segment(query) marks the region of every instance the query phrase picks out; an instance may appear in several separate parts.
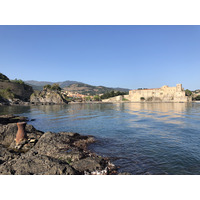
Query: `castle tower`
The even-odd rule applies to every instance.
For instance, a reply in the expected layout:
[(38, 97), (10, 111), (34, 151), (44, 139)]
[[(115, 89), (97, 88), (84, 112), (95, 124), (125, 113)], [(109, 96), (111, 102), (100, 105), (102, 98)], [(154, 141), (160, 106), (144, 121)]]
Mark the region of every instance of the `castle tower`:
[(177, 84), (176, 87), (176, 92), (180, 92), (183, 91), (182, 86), (182, 84)]

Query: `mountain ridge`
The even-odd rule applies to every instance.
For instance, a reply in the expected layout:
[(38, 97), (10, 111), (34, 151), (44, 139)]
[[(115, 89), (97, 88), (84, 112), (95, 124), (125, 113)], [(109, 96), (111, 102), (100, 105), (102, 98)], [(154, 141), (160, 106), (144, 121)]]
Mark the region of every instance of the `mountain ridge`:
[(115, 87), (117, 88), (102, 86), (95, 86), (88, 84), (76, 81), (66, 80), (67, 81), (57, 82), (44, 81), (26, 80), (28, 81), (23, 81), (27, 84), (33, 87), (34, 90), (42, 90), (44, 85), (50, 84), (51, 85), (55, 83), (60, 85), (59, 86), (63, 89), (72, 92), (77, 92), (81, 94), (87, 94), (91, 95), (100, 94), (107, 92), (109, 92), (113, 90), (116, 91), (127, 92), (131, 89), (125, 88)]

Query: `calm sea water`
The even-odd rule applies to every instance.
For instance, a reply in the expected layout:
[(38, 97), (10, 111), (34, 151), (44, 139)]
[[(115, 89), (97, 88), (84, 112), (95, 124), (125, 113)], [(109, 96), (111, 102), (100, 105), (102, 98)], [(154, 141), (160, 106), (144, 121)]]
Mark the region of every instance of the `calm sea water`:
[(200, 174), (200, 103), (124, 103), (120, 104), (85, 104), (63, 105), (19, 107), (21, 106), (0, 106), (0, 114), (15, 114), (29, 117), (36, 120), (29, 123), (35, 126), (38, 130), (55, 132), (64, 131), (70, 131), (82, 134), (95, 136), (97, 140), (96, 144), (89, 145), (91, 149), (100, 155), (110, 157), (113, 163), (120, 167), (119, 172), (128, 172), (132, 174)]

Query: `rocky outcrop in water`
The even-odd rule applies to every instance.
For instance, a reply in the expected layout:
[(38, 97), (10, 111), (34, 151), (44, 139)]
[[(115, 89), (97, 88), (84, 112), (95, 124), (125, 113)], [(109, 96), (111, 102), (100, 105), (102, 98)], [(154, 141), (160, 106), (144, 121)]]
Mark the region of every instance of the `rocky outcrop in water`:
[(91, 152), (87, 149), (87, 145), (95, 141), (92, 136), (82, 136), (78, 133), (64, 132), (57, 133), (47, 132), (46, 133), (36, 130), (32, 125), (26, 124), (25, 130), (27, 137), (17, 145), (15, 139), (17, 131), (17, 126), (16, 122), (24, 120), (21, 118), (16, 116), (8, 115), (6, 116), (0, 116), (0, 174), (11, 174), (15, 175), (19, 174), (28, 175), (64, 175), (87, 174), (116, 174), (116, 167), (110, 162), (108, 158), (103, 158)]
[(45, 90), (41, 91), (36, 91), (32, 94), (30, 98), (30, 102), (33, 104), (40, 104), (44, 105), (55, 104), (67, 104), (68, 102), (64, 99), (59, 91), (48, 90)]

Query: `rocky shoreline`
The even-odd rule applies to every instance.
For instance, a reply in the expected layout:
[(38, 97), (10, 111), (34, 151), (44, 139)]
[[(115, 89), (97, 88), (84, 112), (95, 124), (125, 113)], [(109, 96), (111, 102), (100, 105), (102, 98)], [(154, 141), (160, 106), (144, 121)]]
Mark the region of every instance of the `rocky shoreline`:
[[(57, 103), (41, 102), (26, 102), (20, 101), (17, 101), (13, 102), (0, 102), (0, 106), (34, 106), (49, 105), (68, 105), (65, 103), (63, 104), (59, 103), (61, 104)], [(92, 102), (88, 101), (89, 102), (85, 101), (87, 102), (83, 101), (85, 102), (68, 102), (68, 104), (111, 104), (114, 102), (110, 102), (94, 101), (90, 101)]]
[(54, 133), (50, 132), (43, 132), (36, 129), (28, 123), (25, 127), (26, 137), (20, 143), (16, 143), (16, 134), (18, 130), (17, 123), (28, 121), (27, 117), (23, 117), (11, 115), (0, 116), (0, 174), (3, 175), (112, 175), (117, 174), (117, 167), (111, 163), (109, 159), (99, 156), (87, 149), (89, 144), (95, 142), (94, 136), (83, 136), (77, 133), (67, 132)]

